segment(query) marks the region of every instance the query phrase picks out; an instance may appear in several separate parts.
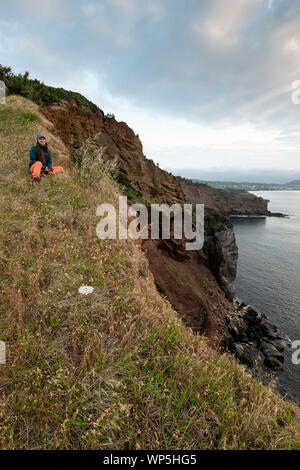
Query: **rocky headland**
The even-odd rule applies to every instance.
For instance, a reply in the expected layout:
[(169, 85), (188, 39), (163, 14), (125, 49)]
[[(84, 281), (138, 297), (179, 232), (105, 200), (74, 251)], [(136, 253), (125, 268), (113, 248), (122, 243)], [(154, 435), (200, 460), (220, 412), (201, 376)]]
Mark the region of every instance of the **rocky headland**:
[(201, 200), (205, 207), (230, 214), (259, 215), (268, 215), (268, 201), (245, 191), (232, 190), (228, 189), (217, 189), (207, 185), (206, 184), (196, 183), (188, 179), (179, 177), (180, 182), (184, 192), (189, 200), (193, 203), (197, 203)]
[(286, 214), (278, 213), (274, 213), (268, 210), (268, 200), (256, 196), (244, 190), (232, 189), (228, 188), (224, 189), (215, 188), (203, 183), (198, 183), (186, 178), (178, 177), (186, 197), (194, 204), (201, 202), (208, 208), (217, 210), (228, 214), (231, 216), (261, 216), (286, 217)]

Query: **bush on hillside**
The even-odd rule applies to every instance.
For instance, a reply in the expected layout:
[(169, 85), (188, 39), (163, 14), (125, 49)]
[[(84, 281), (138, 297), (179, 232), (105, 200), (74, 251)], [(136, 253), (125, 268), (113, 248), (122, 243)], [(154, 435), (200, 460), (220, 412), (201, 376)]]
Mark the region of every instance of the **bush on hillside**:
[(82, 95), (76, 92), (64, 90), (63, 88), (56, 88), (48, 86), (36, 79), (30, 79), (28, 70), (23, 74), (15, 75), (12, 71), (11, 67), (4, 66), (0, 64), (0, 80), (4, 81), (7, 88), (8, 95), (14, 94), (22, 96), (33, 101), (40, 106), (48, 106), (55, 103), (59, 103), (62, 101), (74, 102), (77, 104), (83, 105), (93, 109), (98, 109), (97, 106), (88, 100)]
[(222, 211), (218, 211), (211, 209), (205, 208), (205, 216), (204, 220), (205, 228), (205, 232), (207, 236), (212, 235), (216, 232), (222, 230), (226, 229), (232, 225), (228, 214)]
[(91, 185), (100, 181), (104, 175), (113, 176), (111, 177), (116, 178), (117, 169), (118, 163), (116, 158), (105, 161), (104, 158), (106, 147), (99, 147), (93, 138), (88, 138), (79, 149), (74, 152), (73, 159), (79, 170), (79, 174), (81, 179)]

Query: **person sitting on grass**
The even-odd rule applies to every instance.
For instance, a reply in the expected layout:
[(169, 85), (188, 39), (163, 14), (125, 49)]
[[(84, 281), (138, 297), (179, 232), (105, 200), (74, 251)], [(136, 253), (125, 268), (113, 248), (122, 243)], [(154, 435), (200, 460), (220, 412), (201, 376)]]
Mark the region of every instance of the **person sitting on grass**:
[(37, 144), (31, 148), (30, 153), (30, 159), (29, 168), (33, 178), (33, 181), (39, 181), (41, 174), (51, 174), (64, 172), (62, 166), (52, 166), (52, 159), (50, 150), (48, 148), (46, 138), (43, 134), (39, 134), (36, 136)]

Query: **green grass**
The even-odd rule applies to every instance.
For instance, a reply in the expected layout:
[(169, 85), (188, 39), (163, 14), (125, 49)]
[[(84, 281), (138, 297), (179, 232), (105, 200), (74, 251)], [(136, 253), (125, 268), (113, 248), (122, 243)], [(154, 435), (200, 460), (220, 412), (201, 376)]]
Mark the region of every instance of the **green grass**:
[(33, 123), (38, 123), (41, 121), (39, 116), (32, 112), (24, 111), (20, 108), (4, 105), (0, 105), (0, 131), (3, 136), (9, 135), (13, 129), (13, 132), (22, 133), (22, 128), (27, 126)]
[(247, 197), (253, 197), (253, 195), (246, 190), (238, 188), (223, 188), (220, 190), (225, 191), (234, 194), (235, 194)]
[(132, 186), (128, 178), (124, 173), (120, 172), (118, 172), (117, 177), (117, 181), (123, 194), (126, 195), (129, 200), (134, 203), (140, 201), (143, 197), (141, 193), (135, 190)]
[(24, 112), (23, 114), (22, 112), (18, 118), (18, 120), (21, 124), (35, 122), (40, 122), (40, 117), (35, 114), (31, 112)]
[(179, 271), (175, 265), (171, 263), (168, 263), (167, 265), (167, 269), (169, 270), (172, 280), (173, 278), (174, 285), (179, 284), (182, 286), (186, 285), (186, 282), (181, 277)]
[(140, 203), (144, 204), (148, 207), (151, 203), (151, 201), (143, 196), (140, 192), (134, 189), (127, 175), (119, 171), (116, 171), (114, 175), (113, 175), (118, 184), (119, 191), (124, 195), (127, 196), (129, 202), (132, 203)]

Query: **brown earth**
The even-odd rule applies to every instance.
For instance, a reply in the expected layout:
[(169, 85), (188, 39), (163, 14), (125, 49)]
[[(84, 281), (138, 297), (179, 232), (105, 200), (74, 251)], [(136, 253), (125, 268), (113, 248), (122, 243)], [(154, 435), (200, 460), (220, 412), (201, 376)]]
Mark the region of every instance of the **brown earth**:
[(154, 277), (156, 285), (161, 293), (166, 296), (174, 308), (180, 315), (186, 325), (194, 330), (207, 335), (215, 345), (220, 341), (220, 332), (224, 331), (226, 325), (225, 320), (226, 315), (235, 312), (232, 303), (228, 301), (213, 275), (203, 251), (186, 251), (182, 240), (154, 240), (150, 239), (143, 241), (142, 248), (148, 260), (150, 269)]

